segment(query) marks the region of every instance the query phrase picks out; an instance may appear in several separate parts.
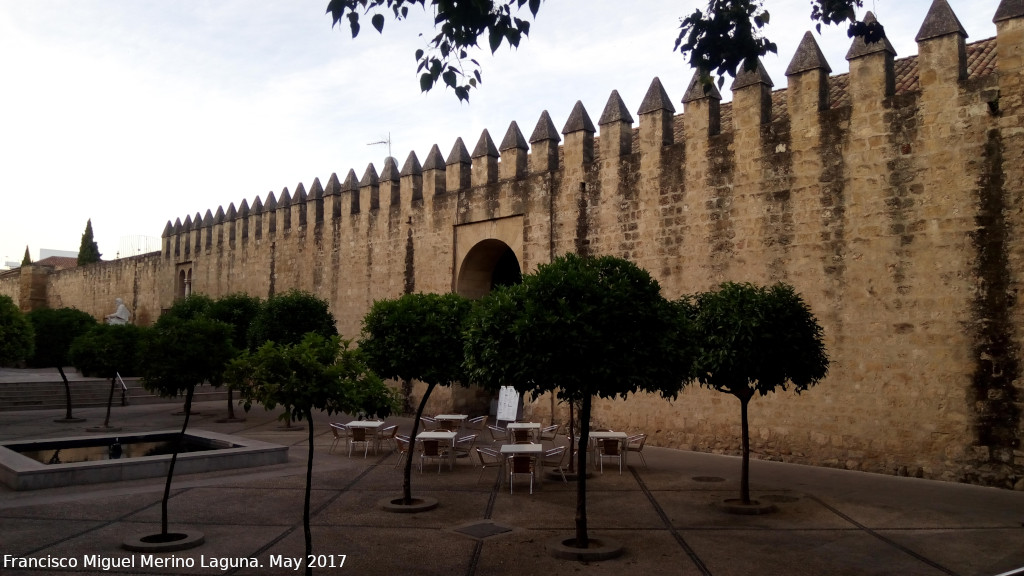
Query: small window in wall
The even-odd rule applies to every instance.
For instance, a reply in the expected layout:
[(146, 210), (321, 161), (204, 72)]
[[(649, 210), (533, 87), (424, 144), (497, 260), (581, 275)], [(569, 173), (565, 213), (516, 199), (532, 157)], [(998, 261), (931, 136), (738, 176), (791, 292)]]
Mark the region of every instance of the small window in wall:
[(190, 266), (179, 268), (177, 275), (175, 290), (175, 300), (184, 298), (190, 295), (192, 291), (192, 270)]

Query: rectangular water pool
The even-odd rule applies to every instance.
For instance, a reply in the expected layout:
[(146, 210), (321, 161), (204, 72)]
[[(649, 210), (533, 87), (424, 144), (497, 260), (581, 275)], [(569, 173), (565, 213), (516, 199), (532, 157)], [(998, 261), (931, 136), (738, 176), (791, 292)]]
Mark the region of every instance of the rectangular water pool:
[[(165, 476), (169, 467), (176, 431), (168, 430), (148, 433), (101, 436), (89, 436), (13, 441), (0, 444), (0, 481), (14, 490), (27, 490)], [(285, 463), (288, 447), (204, 430), (191, 430), (186, 433), (175, 468), (175, 475)], [(120, 444), (121, 454), (120, 458), (111, 458), (111, 445)]]

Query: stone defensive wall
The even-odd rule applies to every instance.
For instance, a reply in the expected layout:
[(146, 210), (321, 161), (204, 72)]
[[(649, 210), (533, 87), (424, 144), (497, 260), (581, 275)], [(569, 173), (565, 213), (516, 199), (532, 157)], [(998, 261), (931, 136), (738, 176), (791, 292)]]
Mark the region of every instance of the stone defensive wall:
[[(52, 273), (28, 267), (0, 278), (0, 292), (29, 305), (76, 306), (100, 317), (112, 310), (115, 296), (131, 304), (137, 323), (149, 323), (177, 298), (194, 291), (217, 297), (239, 290), (263, 297), (295, 288), (312, 292), (328, 300), (344, 337), (358, 338), (361, 318), (374, 300), (414, 292), (456, 292), (476, 298), (565, 252), (622, 256), (652, 272), (668, 298), (710, 289), (725, 281), (793, 284), (822, 323), (832, 364), (827, 379), (801, 395), (780, 391), (750, 403), (751, 449), (758, 458), (1023, 488), (1021, 345), (1024, 305), (1016, 298), (1024, 277), (1024, 1), (1004, 0), (995, 14), (997, 37), (966, 44), (966, 34), (945, 0), (935, 0), (917, 35), (918, 55), (897, 59), (889, 42), (850, 45), (848, 74), (834, 75), (811, 34), (805, 36), (778, 90), (761, 65), (739, 74), (732, 86), (732, 103), (694, 80), (682, 98), (682, 114), (656, 77), (636, 112), (613, 91), (596, 124), (579, 102), (560, 132), (545, 111), (527, 138), (513, 121), (497, 145), (486, 130), (469, 150), (460, 138), (445, 157), (436, 144), (421, 162), (416, 154), (340, 177), (167, 222), (161, 252)], [(595, 425), (647, 433), (653, 445), (723, 453), (739, 453), (739, 403), (734, 397), (693, 385), (672, 402), (642, 395), (595, 403)], [(430, 409), (485, 411), (489, 397), (478, 391), (437, 389)], [(526, 403), (527, 418), (565, 420), (566, 408), (547, 396)]]

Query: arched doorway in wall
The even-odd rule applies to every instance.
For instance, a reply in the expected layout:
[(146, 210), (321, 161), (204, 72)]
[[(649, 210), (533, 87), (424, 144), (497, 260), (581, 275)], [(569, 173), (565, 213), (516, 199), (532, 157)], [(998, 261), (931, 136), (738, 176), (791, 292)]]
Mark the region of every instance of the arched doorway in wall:
[(178, 267), (174, 295), (175, 300), (184, 298), (190, 295), (192, 291), (192, 270), (191, 263), (179, 264)]
[(468, 298), (475, 299), (482, 297), (498, 286), (519, 284), (522, 279), (522, 272), (519, 260), (512, 248), (503, 241), (495, 239), (486, 239), (473, 246), (466, 255), (459, 269), (456, 292)]
[[(515, 250), (505, 241), (494, 238), (485, 238), (477, 241), (467, 250), (456, 268), (455, 292), (470, 299), (482, 298), (498, 286), (518, 284), (522, 281), (522, 268)], [(493, 414), (497, 399), (497, 394), (482, 389), (476, 385), (468, 388), (456, 387), (452, 389), (453, 409), (459, 412), (476, 415), (483, 414)]]

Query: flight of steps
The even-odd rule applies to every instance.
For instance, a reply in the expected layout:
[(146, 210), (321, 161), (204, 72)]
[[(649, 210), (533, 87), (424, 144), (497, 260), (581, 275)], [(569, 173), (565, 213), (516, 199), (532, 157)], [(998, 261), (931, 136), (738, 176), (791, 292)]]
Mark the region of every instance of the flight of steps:
[[(21, 382), (0, 382), (0, 411), (47, 409), (62, 409), (66, 407), (65, 388), (59, 373), (54, 368), (51, 379), (48, 375), (39, 375)], [(73, 371), (65, 370), (70, 383), (73, 408), (106, 406), (110, 391), (110, 383), (108, 379), (86, 378)], [(113, 403), (120, 406), (124, 398), (129, 404), (181, 403), (183, 398), (162, 398), (153, 394), (145, 389), (138, 378), (123, 378), (127, 391), (123, 391), (119, 381), (115, 389)], [(193, 401), (227, 400), (227, 391), (204, 385), (196, 388)]]

